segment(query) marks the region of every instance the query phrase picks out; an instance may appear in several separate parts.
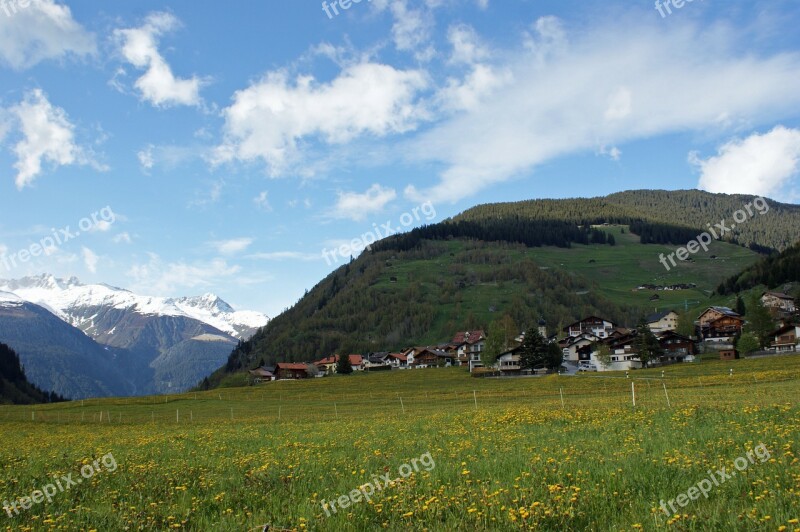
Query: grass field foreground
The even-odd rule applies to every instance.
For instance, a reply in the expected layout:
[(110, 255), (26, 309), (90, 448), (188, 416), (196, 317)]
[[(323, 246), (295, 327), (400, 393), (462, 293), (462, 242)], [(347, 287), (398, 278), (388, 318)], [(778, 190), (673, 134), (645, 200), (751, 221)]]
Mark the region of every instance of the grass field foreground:
[[(661, 369), (618, 374), (512, 379), (473, 379), (461, 369), (416, 370), (319, 379), (165, 397), (97, 400), (31, 407), (0, 407), (3, 444), (0, 453), (0, 495), (5, 502), (28, 496), (59, 477), (81, 478), (81, 468), (111, 454), (119, 468), (101, 471), (12, 518), (4, 510), (0, 527), (9, 530), (263, 530), (342, 530), (800, 530), (800, 463), (797, 456), (800, 439), (800, 356), (787, 356), (729, 362), (704, 362)], [(722, 467), (735, 474), (670, 516), (660, 509), (661, 501), (673, 500)], [(770, 456), (753, 460), (740, 472), (735, 461), (762, 444)], [(409, 468), (413, 460), (428, 455), (430, 467)], [(375, 493), (364, 501), (370, 483)]]

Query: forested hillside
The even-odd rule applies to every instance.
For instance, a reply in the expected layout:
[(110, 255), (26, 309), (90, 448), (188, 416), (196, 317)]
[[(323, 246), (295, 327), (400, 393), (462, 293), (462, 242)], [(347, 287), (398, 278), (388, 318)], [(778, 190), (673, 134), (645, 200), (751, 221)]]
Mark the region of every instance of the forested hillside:
[[(728, 219), (753, 197), (716, 195), (693, 191), (638, 191), (591, 199), (529, 201), (476, 207), (455, 218), (383, 240), (349, 264), (340, 267), (248, 341), (240, 344), (230, 356), (227, 364), (210, 379), (217, 384), (224, 374), (239, 371), (263, 362), (312, 360), (335, 353), (381, 351), (448, 341), (455, 331), (487, 327), (491, 321), (507, 313), (522, 330), (545, 318), (552, 334), (571, 321), (596, 313), (624, 325), (634, 325), (642, 314), (661, 308), (703, 305), (721, 279), (757, 262), (758, 255), (729, 244), (715, 242), (713, 251), (668, 273), (658, 262), (658, 254), (671, 250), (662, 245), (684, 245), (708, 223)], [(782, 248), (800, 234), (800, 208), (769, 201), (769, 213), (754, 215), (736, 236), (738, 243), (762, 251), (770, 247)], [(655, 292), (635, 290), (638, 284), (668, 285), (674, 283), (697, 284), (696, 289), (659, 295), (659, 303), (652, 303)]]
[(787, 283), (793, 283), (800, 282), (800, 244), (796, 244), (779, 255), (768, 257), (740, 273), (727, 279), (719, 285), (716, 291), (720, 294), (729, 294), (741, 292), (760, 285), (775, 288)]
[(63, 401), (64, 399), (52, 392), (48, 393), (41, 390), (28, 381), (18, 355), (7, 345), (0, 343), (0, 404), (31, 404)]
[[(684, 236), (692, 238), (712, 224), (725, 220), (731, 225), (734, 212), (755, 200), (755, 196), (714, 194), (697, 190), (664, 191), (660, 190), (637, 190), (617, 193), (605, 197), (558, 200), (531, 200), (519, 202), (482, 205), (472, 208), (457, 216), (453, 220), (477, 222), (511, 219), (560, 221), (569, 222), (575, 225), (609, 223), (634, 224), (634, 231), (656, 227), (680, 227), (693, 229), (685, 234), (677, 233), (673, 241), (662, 237), (651, 241), (660, 243), (685, 244)], [(726, 240), (745, 246), (763, 250), (767, 248), (782, 251), (795, 243), (800, 235), (800, 206), (765, 200), (769, 208), (763, 215), (757, 208), (750, 208), (753, 215), (726, 236)]]

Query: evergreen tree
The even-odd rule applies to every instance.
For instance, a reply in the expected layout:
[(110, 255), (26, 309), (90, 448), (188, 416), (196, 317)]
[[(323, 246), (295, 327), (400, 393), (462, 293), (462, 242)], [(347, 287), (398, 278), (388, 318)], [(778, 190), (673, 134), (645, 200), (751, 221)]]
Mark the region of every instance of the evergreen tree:
[(563, 362), (563, 352), (556, 342), (547, 342), (545, 353), (545, 361), (546, 367), (550, 370), (556, 370), (560, 368)]
[(339, 355), (338, 357), (336, 366), (337, 374), (344, 375), (348, 375), (354, 372), (349, 355)]
[(546, 352), (547, 348), (546, 342), (537, 329), (531, 328), (526, 332), (524, 341), (520, 349), (520, 364), (522, 369), (536, 369), (547, 365), (547, 360)]
[(644, 368), (648, 367), (650, 361), (657, 360), (663, 355), (663, 351), (657, 338), (647, 325), (645, 318), (642, 318), (637, 327), (637, 336), (633, 343)]
[(746, 306), (741, 296), (737, 294), (736, 301), (735, 311), (742, 316), (745, 316), (747, 312), (746, 311)]

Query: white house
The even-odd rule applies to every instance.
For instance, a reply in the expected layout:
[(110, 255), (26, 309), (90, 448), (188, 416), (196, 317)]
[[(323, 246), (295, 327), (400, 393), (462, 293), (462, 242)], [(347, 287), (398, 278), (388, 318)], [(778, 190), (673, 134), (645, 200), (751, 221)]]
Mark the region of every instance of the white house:
[(571, 336), (559, 342), (559, 348), (561, 346), (565, 361), (576, 362), (583, 360), (589, 360), (594, 347), (600, 340), (596, 335), (589, 333), (583, 333), (575, 337)]
[(606, 338), (612, 333), (616, 326), (614, 323), (599, 317), (591, 316), (569, 325), (562, 330), (570, 337), (577, 337), (587, 333), (591, 334), (600, 339)]
[(646, 319), (647, 324), (651, 331), (656, 334), (664, 332), (677, 330), (679, 317), (677, 312), (669, 310), (650, 315)]

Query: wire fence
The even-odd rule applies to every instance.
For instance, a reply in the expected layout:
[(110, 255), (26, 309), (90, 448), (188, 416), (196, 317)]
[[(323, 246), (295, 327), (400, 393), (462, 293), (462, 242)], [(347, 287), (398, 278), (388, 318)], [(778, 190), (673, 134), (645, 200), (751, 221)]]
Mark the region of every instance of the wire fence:
[(6, 422), (68, 424), (116, 424), (129, 425), (160, 424), (185, 425), (228, 422), (299, 423), (352, 418), (418, 417), (432, 416), (442, 412), (499, 412), (513, 408), (525, 408), (572, 411), (587, 411), (626, 407), (646, 410), (684, 408), (699, 404), (746, 405), (796, 404), (799, 372), (778, 370), (755, 372), (719, 371), (698, 376), (623, 376), (584, 375), (538, 378), (461, 380), (457, 388), (392, 385), (390, 381), (382, 381), (387, 387), (372, 389), (357, 386), (341, 391), (330, 385), (318, 390), (309, 386), (294, 389), (290, 383), (267, 383), (246, 388), (163, 396), (110, 399), (91, 399), (37, 406), (0, 406), (0, 420)]

